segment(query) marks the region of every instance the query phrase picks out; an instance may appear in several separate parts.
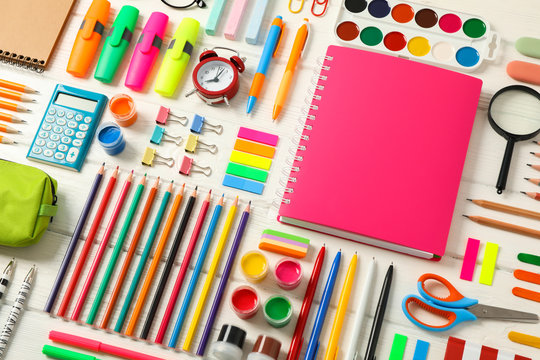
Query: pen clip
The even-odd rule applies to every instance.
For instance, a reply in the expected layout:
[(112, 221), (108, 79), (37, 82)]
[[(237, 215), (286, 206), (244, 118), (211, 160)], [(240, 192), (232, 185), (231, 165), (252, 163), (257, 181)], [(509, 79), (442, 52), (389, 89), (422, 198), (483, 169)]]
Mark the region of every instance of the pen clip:
[(272, 56), (273, 57), (275, 57), (280, 46), (282, 41), (285, 27), (285, 23), (283, 21), (282, 24), (278, 27), (280, 27), (280, 31), (279, 38), (273, 53)]
[(302, 50), (300, 56), (302, 58), (304, 54), (305, 48), (306, 50), (306, 45), (308, 42), (310, 38), (310, 33), (311, 33), (310, 29), (310, 25), (308, 19), (306, 18), (304, 18), (304, 24), (306, 25), (307, 29), (307, 35), (303, 45)]
[(175, 38), (176, 39), (172, 39), (168, 49), (170, 49), (170, 55), (173, 60), (180, 60), (181, 57), (184, 52), (190, 56), (191, 56), (194, 47), (193, 46), (188, 40), (184, 38), (182, 42)]
[(339, 346), (336, 346), (336, 351), (335, 349), (333, 360), (336, 360), (337, 359), (337, 355), (339, 352)]
[(353, 360), (357, 360), (358, 358), (358, 351), (356, 351), (353, 357)]
[(110, 38), (109, 44), (114, 47), (116, 47), (120, 46), (121, 42), (121, 41), (125, 39), (128, 43), (130, 43), (132, 36), (132, 32), (128, 29), (126, 25), (119, 25), (121, 26), (111, 28), (111, 32), (109, 36)]
[(88, 17), (84, 19), (82, 23), (80, 28), (81, 32), (81, 38), (85, 40), (89, 40), (92, 36), (96, 28), (98, 23), (99, 23), (97, 19)]

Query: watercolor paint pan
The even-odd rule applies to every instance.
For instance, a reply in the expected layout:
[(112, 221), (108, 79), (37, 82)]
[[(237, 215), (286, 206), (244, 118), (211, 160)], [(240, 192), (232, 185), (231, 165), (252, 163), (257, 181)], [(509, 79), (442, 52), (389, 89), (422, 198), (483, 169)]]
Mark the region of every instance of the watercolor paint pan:
[(479, 16), (409, 2), (380, 0), (344, 0), (334, 31), (336, 38), (342, 43), (347, 45), (427, 63), (438, 66), (463, 71), (473, 71), (480, 67), (484, 60), (495, 60), (500, 43), (500, 38), (497, 33), (492, 31), (488, 22)]

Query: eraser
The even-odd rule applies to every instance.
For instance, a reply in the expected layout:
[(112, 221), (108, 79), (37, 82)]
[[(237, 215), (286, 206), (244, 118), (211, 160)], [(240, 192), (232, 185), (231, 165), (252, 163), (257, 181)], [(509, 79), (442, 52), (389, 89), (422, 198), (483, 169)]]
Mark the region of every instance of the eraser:
[(535, 64), (516, 60), (508, 63), (506, 70), (508, 75), (515, 80), (535, 85), (540, 85), (540, 65)]

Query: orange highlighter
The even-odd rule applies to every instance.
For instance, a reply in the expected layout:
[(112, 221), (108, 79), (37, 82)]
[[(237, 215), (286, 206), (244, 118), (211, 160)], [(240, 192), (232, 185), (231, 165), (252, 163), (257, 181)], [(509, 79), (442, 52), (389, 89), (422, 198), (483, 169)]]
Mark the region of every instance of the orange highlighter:
[(107, 22), (110, 9), (110, 3), (106, 0), (93, 0), (87, 12), (75, 39), (67, 67), (66, 71), (76, 77), (84, 77), (94, 57), (105, 29)]

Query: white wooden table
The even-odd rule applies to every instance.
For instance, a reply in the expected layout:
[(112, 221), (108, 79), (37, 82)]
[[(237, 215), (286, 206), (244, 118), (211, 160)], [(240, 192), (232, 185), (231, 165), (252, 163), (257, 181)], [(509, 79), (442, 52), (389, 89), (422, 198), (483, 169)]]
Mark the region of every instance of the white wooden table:
[[(171, 359), (188, 359), (189, 355), (51, 317), (42, 311), (90, 185), (101, 162), (107, 161), (106, 181), (116, 164), (121, 168), (120, 184), (131, 169), (135, 169), (136, 183), (146, 171), (150, 178), (174, 179), (176, 184), (186, 182), (188, 191), (199, 185), (201, 195), (211, 188), (214, 192), (213, 202), (224, 191), (228, 206), (236, 194), (240, 195), (242, 209), (249, 199), (253, 201), (253, 211), (239, 254), (256, 248), (261, 233), (265, 228), (279, 229), (310, 238), (313, 245), (307, 258), (303, 260), (305, 279), (299, 288), (288, 293), (294, 302), (295, 316), (291, 324), (280, 330), (267, 325), (261, 311), (250, 321), (239, 320), (229, 309), (227, 296), (219, 314), (215, 330), (225, 323), (232, 323), (247, 330), (246, 355), (259, 333), (274, 336), (283, 342), (280, 360), (285, 358), (312, 265), (319, 247), (326, 242), (329, 251), (305, 335), (309, 336), (322, 290), (333, 257), (340, 247), (345, 255), (321, 341), (320, 359), (326, 347), (341, 287), (351, 254), (356, 250), (359, 255), (359, 269), (342, 335), (342, 347), (347, 342), (368, 262), (373, 255), (379, 264), (366, 328), (362, 334), (360, 348), (363, 355), (383, 277), (390, 262), (395, 264), (394, 282), (378, 349), (378, 359), (387, 359), (395, 332), (409, 336), (405, 358), (411, 359), (417, 338), (430, 342), (429, 359), (442, 359), (449, 335), (539, 359), (540, 351), (510, 342), (506, 335), (511, 330), (540, 335), (540, 324), (524, 324), (484, 321), (469, 323), (443, 334), (426, 332), (412, 325), (401, 312), (401, 300), (405, 294), (416, 292), (416, 279), (424, 272), (433, 272), (445, 276), (467, 295), (481, 299), (481, 303), (540, 312), (540, 305), (511, 295), (512, 287), (524, 285), (513, 278), (512, 271), (518, 267), (538, 272), (538, 268), (518, 263), (516, 256), (519, 252), (540, 253), (540, 241), (484, 227), (466, 220), (461, 214), (483, 215), (531, 227), (539, 227), (535, 221), (485, 210), (467, 202), (465, 198), (480, 198), (538, 210), (539, 204), (518, 192), (537, 190), (522, 178), (539, 176), (524, 164), (535, 161), (529, 151), (540, 151), (538, 146), (527, 141), (516, 147), (507, 189), (500, 197), (494, 187), (505, 143), (489, 126), (486, 116), (487, 101), (496, 90), (514, 82), (505, 73), (505, 64), (514, 59), (526, 60), (512, 46), (520, 36), (540, 36), (540, 3), (534, 0), (420, 1), (427, 4), (477, 14), (488, 20), (503, 39), (498, 60), (487, 64), (474, 74), (484, 80), (483, 95), (476, 118), (445, 257), (439, 262), (431, 262), (282, 225), (275, 220), (275, 210), (271, 207), (291, 141), (318, 57), (323, 55), (327, 46), (336, 42), (332, 31), (342, 0), (330, 0), (329, 10), (323, 18), (314, 18), (310, 13), (311, 1), (307, 1), (301, 14), (293, 15), (287, 9), (287, 0), (273, 1), (265, 19), (263, 38), (274, 15), (281, 14), (288, 26), (282, 46), (267, 75), (264, 91), (252, 116), (245, 115), (245, 99), (263, 47), (246, 44), (243, 40), (247, 24), (243, 24), (237, 41), (225, 40), (221, 26), (217, 36), (208, 36), (201, 30), (193, 58), (175, 96), (169, 100), (152, 92), (156, 72), (151, 74), (149, 91), (134, 93), (123, 86), (128, 60), (133, 49), (132, 45), (112, 85), (101, 84), (93, 78), (77, 79), (66, 73), (65, 69), (73, 41), (90, 0), (81, 0), (76, 3), (47, 72), (37, 74), (0, 64), (0, 77), (22, 83), (39, 90), (38, 103), (30, 105), (33, 112), (23, 117), (30, 123), (17, 126), (24, 134), (12, 136), (19, 144), (14, 146), (0, 145), (0, 157), (42, 168), (59, 181), (59, 212), (40, 243), (28, 248), (0, 248), (0, 266), (5, 266), (11, 256), (18, 261), (12, 284), (0, 304), (0, 319), (3, 324), (23, 278), (33, 263), (39, 268), (34, 287), (5, 359), (32, 359), (45, 358), (40, 353), (50, 330), (58, 330), (86, 336)], [(111, 95), (127, 92), (135, 99), (139, 115), (136, 125), (123, 129), (128, 144), (121, 156), (109, 157), (96, 143), (92, 146), (81, 174), (27, 161), (25, 156), (53, 89), (57, 82)], [(169, 106), (177, 115), (200, 113), (212, 122), (224, 124), (223, 135), (205, 134), (203, 140), (220, 146), (217, 155), (198, 153), (195, 158), (199, 164), (212, 166), (211, 177), (193, 174), (189, 179), (164, 166), (142, 167), (140, 160), (153, 129), (154, 119), (160, 105)], [(256, 196), (223, 187), (221, 183), (239, 125), (248, 126), (278, 134), (280, 138), (277, 153), (264, 194)], [(190, 76), (200, 51), (215, 46), (233, 47), (248, 59), (246, 73), (242, 76), (240, 92), (228, 108), (224, 106), (208, 107), (195, 96), (185, 99), (184, 94), (192, 88)], [(272, 105), (292, 44), (296, 30), (304, 17), (309, 17), (312, 26), (311, 41), (301, 62), (290, 98), (279, 122), (271, 122)], [(493, 286), (479, 285), (479, 265), (473, 282), (458, 280), (467, 237), (499, 243), (500, 249)], [(209, 9), (176, 11), (163, 5), (157, 0), (113, 1), (108, 27), (123, 4), (128, 3), (139, 8), (141, 12), (135, 39), (152, 11), (162, 11), (170, 15), (166, 43), (184, 16), (196, 17), (204, 26)], [(274, 293), (286, 293), (278, 288), (269, 275), (266, 280), (256, 287), (263, 299)], [(170, 143), (159, 146), (159, 152), (180, 157), (185, 150)], [(235, 265), (227, 291), (247, 282)], [(177, 273), (187, 243), (185, 239), (172, 274)], [(107, 263), (119, 229), (118, 225), (102, 264)], [(111, 205), (93, 247), (93, 256), (112, 207)], [(187, 135), (189, 129), (171, 125), (168, 131)], [(201, 200), (199, 196), (188, 233), (193, 226)], [(271, 265), (280, 257), (268, 252)], [(151, 226), (147, 227), (140, 244), (144, 243)], [(86, 318), (90, 306), (87, 302), (82, 318)], [(107, 111), (103, 120), (112, 120), (111, 113)], [(94, 354), (101, 359), (114, 359), (102, 354)], [(103, 266), (94, 283), (101, 281)], [(88, 298), (94, 299), (97, 283)], [(158, 327), (154, 325), (150, 338), (154, 336)], [(86, 225), (81, 243), (89, 231)], [(158, 315), (159, 320), (164, 310), (163, 303)], [(537, 291), (540, 286), (526, 285)], [(477, 264), (482, 260), (483, 246)], [(117, 185), (114, 197), (122, 186)], [(169, 281), (167, 295), (173, 284)], [(208, 271), (209, 259), (203, 270)], [(202, 332), (201, 324), (196, 341)], [(95, 61), (89, 73), (93, 74)]]

